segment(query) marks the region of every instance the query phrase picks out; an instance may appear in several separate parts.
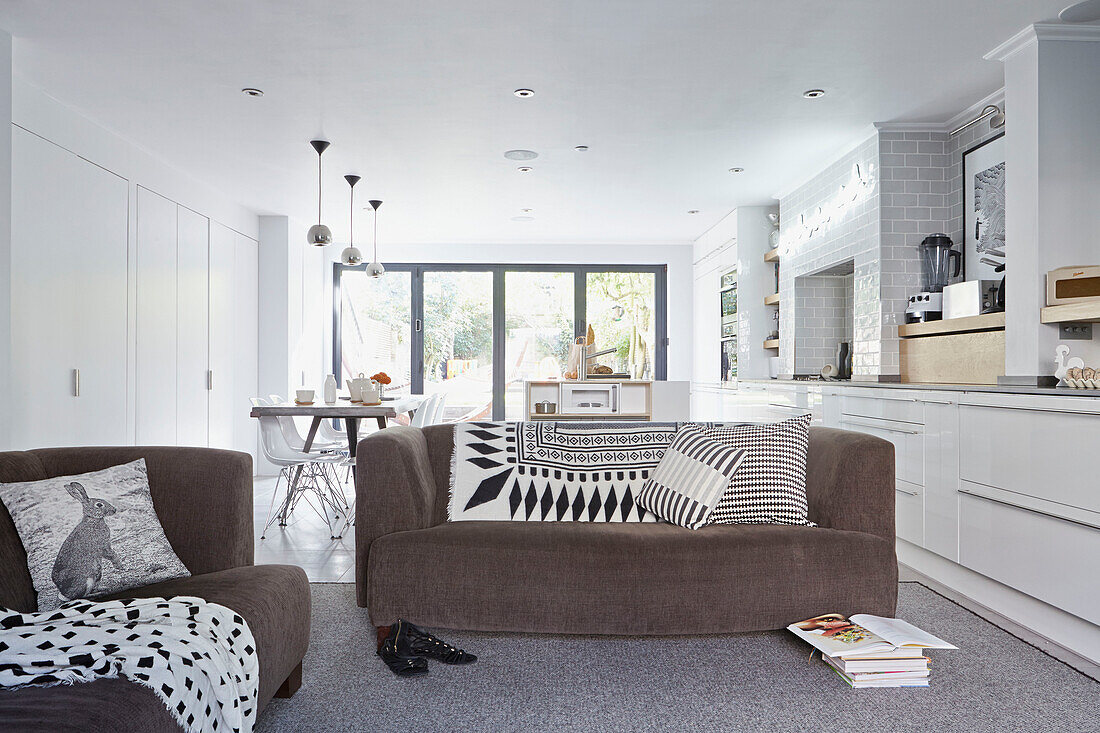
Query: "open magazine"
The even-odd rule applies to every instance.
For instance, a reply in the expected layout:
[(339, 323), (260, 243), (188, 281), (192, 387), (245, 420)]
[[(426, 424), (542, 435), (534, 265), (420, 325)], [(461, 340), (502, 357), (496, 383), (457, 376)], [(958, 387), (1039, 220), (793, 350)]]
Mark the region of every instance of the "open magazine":
[(912, 648), (957, 649), (957, 647), (902, 620), (858, 613), (849, 618), (833, 613), (819, 616), (790, 625), (787, 629), (830, 657), (872, 656), (892, 652), (900, 648)]

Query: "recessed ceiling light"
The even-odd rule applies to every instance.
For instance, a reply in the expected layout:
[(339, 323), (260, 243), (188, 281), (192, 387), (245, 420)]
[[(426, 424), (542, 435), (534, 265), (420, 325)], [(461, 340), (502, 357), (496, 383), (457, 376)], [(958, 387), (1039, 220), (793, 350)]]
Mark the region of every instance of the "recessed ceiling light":
[(809, 99), (816, 99), (825, 96), (825, 91), (821, 89), (811, 89), (806, 91), (802, 95), (803, 97)]
[(740, 167), (733, 167), (729, 169), (730, 174), (731, 173), (740, 173), (744, 172), (744, 168)]
[(519, 88), (514, 90), (513, 94), (517, 97), (522, 98), (528, 98), (533, 97), (535, 93), (533, 90), (526, 88)]
[(700, 211), (698, 210), (688, 210), (687, 213), (693, 215), (700, 213)]
[(1085, 23), (1094, 22), (1100, 20), (1100, 0), (1085, 0), (1063, 9), (1059, 14), (1059, 18), (1064, 22), (1069, 23)]
[(579, 145), (574, 147), (574, 150), (578, 152), (584, 152), (589, 150), (589, 147), (586, 145)]
[(527, 173), (533, 171), (533, 168), (529, 166), (519, 166), (521, 167), (517, 167), (517, 171), (523, 173)]
[(512, 221), (521, 222), (528, 222), (536, 220), (531, 216), (516, 216), (511, 218)]
[(529, 213), (533, 211), (533, 209), (531, 208), (523, 208), (519, 210), (524, 213)]
[(263, 91), (257, 88), (249, 88), (247, 87), (240, 90), (245, 95), (252, 97), (261, 97), (265, 94)]
[(509, 150), (504, 153), (504, 157), (511, 160), (522, 161), (531, 160), (538, 157), (538, 153), (534, 151), (522, 149), (515, 149), (513, 150)]

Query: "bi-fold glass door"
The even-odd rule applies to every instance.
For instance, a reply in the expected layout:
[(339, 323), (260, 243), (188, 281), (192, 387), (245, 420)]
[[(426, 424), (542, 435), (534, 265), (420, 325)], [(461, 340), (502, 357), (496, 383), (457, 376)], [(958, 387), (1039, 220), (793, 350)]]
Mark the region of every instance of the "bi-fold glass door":
[(387, 264), (384, 277), (368, 278), (363, 267), (334, 266), (334, 368), (341, 385), (348, 377), (384, 370), (393, 380), (391, 388), (419, 394), (446, 393), (445, 420), (503, 419), (522, 420), (524, 380), (559, 377), (566, 369), (570, 347), (579, 336), (595, 337), (595, 350), (604, 352), (596, 362), (618, 375), (641, 379), (664, 379), (665, 362), (665, 266), (471, 265), (437, 265)]

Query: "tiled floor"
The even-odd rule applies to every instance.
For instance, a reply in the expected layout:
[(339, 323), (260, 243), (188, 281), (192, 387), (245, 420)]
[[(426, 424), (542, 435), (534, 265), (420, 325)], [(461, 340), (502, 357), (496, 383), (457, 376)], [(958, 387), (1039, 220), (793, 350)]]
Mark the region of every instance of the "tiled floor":
[[(287, 527), (279, 527), (277, 523), (268, 528), (266, 539), (260, 539), (271, 512), (271, 503), (275, 482), (275, 478), (256, 478), (255, 483), (255, 510), (254, 514), (256, 551), (255, 563), (260, 564), (283, 564), (298, 565), (304, 569), (311, 582), (354, 582), (354, 527), (349, 527), (341, 539), (332, 539), (328, 525), (306, 504), (301, 502), (289, 518)], [(344, 485), (344, 493), (350, 503), (354, 493), (353, 483), (349, 482)], [(285, 482), (281, 482), (278, 491), (280, 499), (285, 493)], [(342, 469), (338, 472), (342, 479), (344, 473)], [(345, 518), (340, 517), (340, 526)]]

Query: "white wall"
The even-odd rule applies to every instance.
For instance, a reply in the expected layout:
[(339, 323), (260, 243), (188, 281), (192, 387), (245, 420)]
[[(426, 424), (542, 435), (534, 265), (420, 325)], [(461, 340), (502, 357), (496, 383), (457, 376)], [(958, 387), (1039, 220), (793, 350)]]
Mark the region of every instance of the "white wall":
[[(1006, 235), (1012, 239), (1006, 277), (1006, 375), (1026, 379), (1053, 374), (1054, 347), (1059, 343), (1057, 326), (1039, 324), (1040, 309), (1045, 303), (1045, 273), (1058, 267), (1097, 263), (1100, 252), (1096, 232), (1100, 230), (1100, 122), (1100, 27), (1039, 24), (1028, 28), (986, 57), (1004, 61), (1006, 103), (1013, 114), (1006, 123)], [(1087, 364), (1100, 365), (1100, 340), (1069, 342), (1074, 356), (1081, 356)]]
[[(632, 264), (667, 265), (668, 325), (667, 332), (669, 338), (667, 380), (690, 380), (692, 369), (692, 250), (691, 245), (513, 245), (503, 244), (481, 245), (458, 244), (450, 245), (403, 245), (399, 248), (388, 247), (380, 240), (379, 253), (381, 261), (407, 263), (598, 264), (617, 265)], [(331, 351), (332, 263), (337, 261), (343, 245), (326, 247), (324, 264), (317, 270), (310, 262), (311, 281), (320, 280), (324, 290), (318, 299), (308, 286), (305, 291), (307, 308), (318, 315), (309, 322), (321, 324), (321, 352), (326, 356), (306, 385), (319, 387), (325, 375), (331, 371)], [(292, 235), (292, 242), (300, 242), (305, 249), (305, 228)], [(306, 342), (317, 337), (308, 333), (302, 337)], [(367, 246), (360, 244), (366, 254)]]
[[(11, 376), (11, 225), (11, 176), (12, 154), (10, 135), (0, 135), (0, 401), (8, 405)], [(12, 96), (11, 91), (12, 69), (12, 40), (10, 34), (0, 31), (0, 129), (7, 129), (12, 116)], [(10, 447), (10, 415), (6, 409), (0, 412), (0, 451)]]

